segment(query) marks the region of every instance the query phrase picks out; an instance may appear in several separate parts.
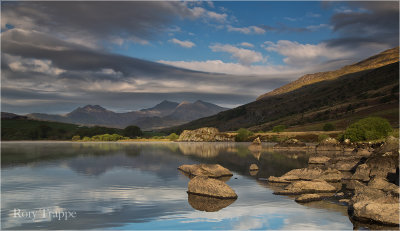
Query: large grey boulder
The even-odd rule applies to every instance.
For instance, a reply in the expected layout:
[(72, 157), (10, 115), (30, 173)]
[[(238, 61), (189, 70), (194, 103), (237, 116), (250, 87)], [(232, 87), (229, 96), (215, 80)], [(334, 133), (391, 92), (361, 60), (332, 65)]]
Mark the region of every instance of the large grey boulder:
[(235, 192), (232, 188), (222, 181), (216, 179), (210, 178), (203, 176), (197, 176), (195, 177), (189, 181), (188, 186), (188, 193), (191, 194), (203, 196), (207, 196), (216, 198), (227, 199), (235, 199), (237, 198), (237, 194)]
[(398, 196), (394, 196), (390, 193), (385, 192), (375, 187), (373, 182), (372, 185), (364, 186), (366, 185), (360, 184), (356, 185), (354, 195), (351, 199), (349, 209), (350, 215), (353, 219), (361, 221), (369, 222), (373, 221), (381, 224), (397, 226), (399, 225), (399, 200)]
[(350, 178), (353, 180), (358, 180), (362, 181), (367, 182), (370, 180), (370, 176), (369, 175), (371, 170), (367, 164), (360, 164), (362, 165), (358, 165), (356, 171), (352, 177)]
[(178, 169), (190, 175), (195, 176), (205, 176), (215, 178), (223, 177), (228, 176), (233, 176), (232, 172), (228, 169), (218, 164), (195, 164), (191, 165), (182, 165), (178, 167)]

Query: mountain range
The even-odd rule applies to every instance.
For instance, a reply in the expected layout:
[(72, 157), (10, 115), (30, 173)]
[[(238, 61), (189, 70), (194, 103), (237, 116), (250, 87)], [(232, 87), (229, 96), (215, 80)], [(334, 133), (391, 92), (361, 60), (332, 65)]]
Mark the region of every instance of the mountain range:
[(180, 125), (196, 119), (216, 114), (227, 109), (214, 104), (199, 100), (193, 103), (183, 101), (185, 102), (179, 103), (165, 100), (151, 108), (143, 109), (138, 111), (134, 111), (119, 113), (108, 110), (98, 105), (87, 105), (83, 107), (79, 107), (71, 112), (64, 115), (60, 115), (37, 113), (32, 113), (25, 116), (34, 119), (69, 123), (92, 126), (97, 125), (120, 128), (125, 128), (126, 126), (133, 125), (139, 126), (143, 130), (149, 130), (160, 129), (168, 127)]
[(192, 121), (186, 124), (162, 130), (166, 132), (180, 132), (185, 129), (194, 129), (202, 127), (215, 127), (222, 131), (232, 131), (243, 127), (254, 131), (269, 130), (274, 126), (282, 124), (300, 130), (312, 129), (317, 130), (322, 129), (321, 123), (330, 122), (334, 123), (337, 128), (343, 129), (356, 119), (373, 115), (380, 116), (388, 119), (393, 125), (398, 127), (399, 122), (399, 46), (385, 51), (354, 64), (346, 66), (338, 70), (305, 75), (290, 83), (258, 97), (256, 101), (207, 117)]

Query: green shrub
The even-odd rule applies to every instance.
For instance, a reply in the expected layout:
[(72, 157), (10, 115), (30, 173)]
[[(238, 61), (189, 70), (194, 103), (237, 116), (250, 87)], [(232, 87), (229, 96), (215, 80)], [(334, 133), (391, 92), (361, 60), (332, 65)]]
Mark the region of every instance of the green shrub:
[(172, 133), (166, 137), (168, 139), (172, 141), (174, 141), (178, 139), (179, 137), (176, 133)]
[(86, 136), (82, 138), (82, 141), (87, 141), (85, 142), (90, 141), (91, 141), (91, 138), (90, 138)]
[(369, 117), (360, 120), (350, 125), (346, 130), (343, 135), (343, 139), (349, 139), (354, 142), (360, 141), (364, 141), (373, 140), (384, 138), (393, 130), (389, 122), (385, 119), (378, 117)]
[(72, 137), (72, 141), (79, 141), (80, 140), (80, 136), (78, 135), (76, 135)]
[(324, 123), (323, 130), (326, 131), (332, 131), (336, 128), (335, 127), (332, 123), (326, 123), (325, 125)]
[(139, 127), (133, 125), (126, 127), (123, 131), (123, 135), (127, 137), (133, 138), (138, 136), (142, 136), (143, 134), (143, 133)]
[(283, 131), (287, 128), (286, 127), (285, 125), (276, 125), (278, 126), (274, 126), (272, 130), (273, 132), (277, 132), (278, 133)]
[(318, 141), (320, 142), (328, 138), (329, 138), (329, 136), (325, 134), (322, 134), (318, 136)]
[(254, 135), (252, 134), (254, 133), (244, 128), (240, 128), (237, 132), (238, 133), (236, 137), (235, 136), (235, 141), (239, 142), (248, 141), (250, 136)]

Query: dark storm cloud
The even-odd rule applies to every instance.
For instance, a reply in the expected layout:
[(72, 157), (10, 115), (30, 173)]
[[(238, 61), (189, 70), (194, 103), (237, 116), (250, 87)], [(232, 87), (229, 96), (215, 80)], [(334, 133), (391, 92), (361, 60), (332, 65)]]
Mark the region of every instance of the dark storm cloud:
[[(373, 2), (349, 2), (349, 8), (347, 11), (339, 12), (333, 15), (331, 19), (331, 23), (335, 32), (339, 33), (340, 37), (332, 40), (328, 40), (328, 45), (333, 46), (338, 46), (354, 48), (377, 44), (386, 45), (390, 47), (398, 46), (399, 40), (399, 2), (392, 1), (392, 2), (379, 1)], [(331, 4), (330, 7), (335, 7), (335, 4)]]
[(126, 38), (139, 39), (147, 39), (166, 29), (170, 22), (178, 18), (191, 18), (196, 17), (190, 9), (182, 2), (170, 2), (138, 1), (132, 2), (128, 1), (120, 2), (105, 1), (99, 2), (83, 2), (79, 1), (73, 2), (45, 1), (47, 2), (18, 2), (2, 3), (2, 29), (6, 23), (19, 28), (28, 28), (63, 35), (67, 37), (71, 35), (99, 39), (109, 38), (116, 35), (122, 36)]

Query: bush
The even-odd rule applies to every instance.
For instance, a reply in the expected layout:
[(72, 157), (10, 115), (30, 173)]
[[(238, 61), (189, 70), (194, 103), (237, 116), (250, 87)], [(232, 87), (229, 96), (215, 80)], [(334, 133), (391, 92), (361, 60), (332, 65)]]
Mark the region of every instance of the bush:
[(335, 127), (332, 123), (326, 123), (325, 125), (324, 123), (323, 130), (326, 131), (332, 131), (336, 128)]
[(350, 125), (346, 130), (343, 135), (343, 139), (349, 139), (354, 142), (363, 141), (374, 140), (384, 138), (393, 130), (389, 122), (385, 119), (378, 117), (369, 117), (360, 120)]
[(178, 139), (179, 137), (176, 133), (172, 133), (166, 137), (168, 139), (172, 141), (174, 141)]
[(237, 132), (238, 133), (236, 137), (235, 136), (235, 141), (239, 142), (248, 141), (249, 137), (253, 135), (253, 132), (250, 131), (244, 128), (240, 128)]
[(328, 138), (329, 138), (329, 136), (325, 134), (322, 134), (318, 136), (318, 141), (320, 142)]
[(72, 137), (72, 141), (79, 141), (80, 140), (80, 136), (78, 135), (76, 135)]
[(111, 134), (113, 135), (108, 134), (104, 134), (102, 135), (98, 135), (94, 136), (89, 140), (96, 141), (116, 141), (121, 140), (128, 139), (128, 137), (124, 137), (118, 134)]
[(90, 138), (86, 136), (82, 138), (82, 141), (87, 141), (85, 142), (90, 141), (91, 141), (91, 138)]
[(272, 131), (275, 132), (279, 133), (280, 132), (284, 131), (286, 128), (286, 126), (284, 125), (276, 125), (278, 126), (274, 126)]
[(133, 125), (126, 127), (123, 131), (123, 135), (128, 137), (133, 138), (138, 136), (142, 136), (143, 134), (143, 133), (139, 127)]

